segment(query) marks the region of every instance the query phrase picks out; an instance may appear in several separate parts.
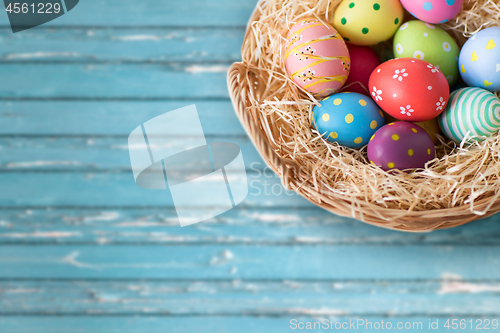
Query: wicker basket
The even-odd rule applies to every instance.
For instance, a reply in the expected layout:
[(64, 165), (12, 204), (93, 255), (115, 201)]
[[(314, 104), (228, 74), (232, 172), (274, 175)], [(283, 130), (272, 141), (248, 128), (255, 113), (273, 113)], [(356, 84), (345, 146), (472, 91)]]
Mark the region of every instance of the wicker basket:
[[(420, 210), (390, 208), (368, 200), (353, 200), (333, 191), (317, 190), (318, 186), (313, 180), (310, 173), (296, 172), (302, 168), (294, 159), (283, 156), (280, 147), (269, 136), (263, 128), (262, 124), (258, 124), (256, 113), (260, 111), (250, 101), (259, 95), (259, 90), (264, 87), (268, 79), (267, 73), (262, 71), (250, 61), (232, 64), (228, 74), (228, 85), (233, 105), (237, 116), (254, 144), (268, 166), (279, 175), (285, 188), (291, 189), (318, 206), (338, 215), (356, 218), (364, 222), (381, 227), (403, 231), (414, 232), (423, 232), (459, 226), (477, 219), (487, 217), (500, 211), (499, 191), (489, 193), (474, 202), (474, 210), (467, 204), (458, 205), (454, 207)], [(251, 23), (259, 19), (262, 11), (259, 3), (250, 20), (246, 35), (245, 40), (256, 37), (249, 27)]]

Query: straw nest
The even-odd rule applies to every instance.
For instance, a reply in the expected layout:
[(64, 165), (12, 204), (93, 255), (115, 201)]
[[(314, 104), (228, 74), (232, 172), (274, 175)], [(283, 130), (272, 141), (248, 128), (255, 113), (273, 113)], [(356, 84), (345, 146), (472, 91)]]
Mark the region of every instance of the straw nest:
[[(291, 81), (285, 72), (283, 52), (289, 27), (302, 18), (315, 17), (327, 22), (332, 22), (333, 14), (341, 0), (267, 0), (259, 3), (250, 21), (242, 49), (242, 62), (232, 65), (228, 75), (228, 82), (232, 100), (237, 114), (260, 153), (271, 168), (280, 175), (285, 186), (297, 192), (312, 202), (336, 214), (353, 217), (378, 226), (407, 231), (426, 231), (457, 226), (500, 211), (500, 136), (492, 137), (482, 142), (471, 145), (457, 145), (443, 137), (439, 137), (440, 143), (436, 146), (437, 158), (429, 163), (425, 169), (409, 173), (399, 171), (388, 173), (367, 163), (366, 148), (355, 150), (327, 142), (312, 127), (310, 120), (312, 109), (318, 102), (314, 97), (302, 90)], [(443, 26), (462, 45), (469, 35), (481, 29), (500, 25), (500, 2), (490, 0), (464, 0), (464, 7), (457, 18)], [(389, 42), (384, 47), (393, 48)]]

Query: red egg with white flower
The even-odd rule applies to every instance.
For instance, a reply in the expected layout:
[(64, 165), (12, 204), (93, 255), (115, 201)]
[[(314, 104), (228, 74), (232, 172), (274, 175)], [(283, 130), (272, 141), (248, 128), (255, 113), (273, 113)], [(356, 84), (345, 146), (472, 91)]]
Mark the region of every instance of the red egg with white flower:
[(411, 58), (401, 58), (387, 61), (376, 68), (370, 77), (369, 84), (370, 94), (375, 101), (386, 113), (399, 120), (414, 122), (424, 122), (435, 118), (444, 111), (449, 100), (450, 93), (448, 83), (446, 78), (437, 67), (425, 61)]

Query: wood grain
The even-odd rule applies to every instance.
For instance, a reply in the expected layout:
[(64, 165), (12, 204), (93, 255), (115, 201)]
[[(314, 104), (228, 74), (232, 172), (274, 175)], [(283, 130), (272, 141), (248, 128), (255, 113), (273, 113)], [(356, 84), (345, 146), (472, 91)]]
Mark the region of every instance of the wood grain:
[[(69, 13), (44, 25), (46, 27), (98, 26), (107, 27), (132, 27), (143, 26), (147, 27), (168, 26), (224, 26), (230, 28), (234, 26), (245, 26), (258, 0), (222, 0), (211, 2), (202, 0), (180, 1), (171, 1), (143, 0), (139, 1), (129, 0), (93, 0), (91, 1), (82, 1)], [(7, 15), (0, 15), (0, 25), (8, 25)]]
[[(0, 171), (54, 171), (59, 170), (85, 172), (111, 171), (132, 172), (130, 161), (127, 137), (86, 137), (65, 137), (61, 138), (53, 137), (18, 137), (0, 138)], [(246, 166), (249, 171), (263, 170), (265, 166), (263, 161), (248, 138), (241, 136), (236, 137), (232, 136), (227, 137), (220, 136), (207, 138), (205, 142), (231, 142), (239, 145), (246, 162)], [(189, 136), (171, 137), (164, 137), (167, 147), (164, 151), (174, 151), (188, 147), (192, 147), (192, 142), (199, 142), (194, 138)], [(197, 165), (184, 165), (183, 171), (196, 170)]]
[[(428, 323), (429, 317), (443, 324), (448, 317), (500, 317), (499, 215), (458, 228), (425, 234), (405, 234), (377, 228), (346, 218), (333, 216), (294, 194), (285, 192), (274, 174), (261, 172), (265, 167), (236, 118), (228, 98), (225, 70), (240, 57), (241, 39), (256, 0), (178, 1), (83, 0), (70, 13), (39, 28), (12, 35), (5, 15), (0, 15), (0, 179), (0, 331), (23, 333), (166, 333), (233, 333), (290, 332), (290, 318), (309, 321), (327, 318), (339, 323), (363, 318), (375, 321)], [(127, 148), (127, 136), (136, 127), (160, 114), (196, 103), (207, 141), (233, 141), (242, 147), (251, 194), (240, 206), (211, 220), (180, 229), (169, 191), (149, 191), (136, 186), (131, 173)], [(193, 217), (217, 206), (216, 197), (212, 205), (192, 207)], [(173, 144), (186, 145), (192, 133), (186, 133)], [(200, 193), (202, 198), (210, 198), (210, 193)], [(436, 332), (450, 332), (441, 326)]]
[[(150, 244), (183, 245), (225, 244), (229, 246), (234, 245), (272, 245), (276, 246), (305, 245), (367, 245), (398, 246), (407, 245), (480, 246), (499, 245), (498, 217), (491, 217), (462, 227), (425, 234), (407, 234), (374, 227), (349, 218), (340, 217), (316, 208), (268, 208), (258, 207), (238, 207), (211, 220), (185, 228), (179, 228), (174, 208), (160, 207), (100, 209), (0, 209), (0, 244), (69, 244), (105, 245), (112, 244), (145, 245)], [(197, 209), (192, 209), (193, 218), (201, 213)]]
[(286, 317), (316, 315), (320, 316), (359, 317), (369, 315), (373, 317), (437, 317), (455, 316), (459, 317), (484, 316), (494, 318), (500, 316), (500, 282), (454, 281), (391, 281), (299, 281), (291, 280), (266, 282), (249, 280), (207, 281), (112, 281), (83, 281), (42, 281), (0, 282), (0, 315), (47, 315), (56, 314), (65, 315), (118, 315), (122, 316), (149, 315), (183, 316), (187, 315), (212, 316)]
[[(200, 326), (204, 332), (217, 333), (230, 333), (234, 332), (257, 333), (268, 332), (279, 333), (297, 331), (290, 329), (290, 320), (294, 318), (306, 322), (313, 322), (326, 318), (331, 320), (339, 325), (344, 324), (347, 328), (352, 322), (356, 323), (359, 317), (345, 318), (334, 316), (315, 315), (315, 317), (295, 316), (271, 318), (267, 317), (229, 316), (210, 317), (200, 316), (183, 316), (179, 317), (159, 316), (103, 316), (88, 316), (49, 317), (31, 316), (4, 317), (0, 319), (0, 325), (9, 332), (24, 333), (46, 333), (46, 328), (50, 327), (54, 333), (93, 333), (97, 331), (101, 333), (144, 333), (145, 328), (150, 333), (195, 333), (200, 332)], [(431, 332), (451, 332), (443, 326), (449, 317), (442, 318), (438, 317), (427, 318), (423, 317), (387, 317), (365, 316), (364, 319), (373, 323), (384, 321), (384, 323), (390, 322), (393, 328), (399, 323), (403, 324), (408, 323), (412, 328), (414, 323), (422, 323), (424, 328), (428, 327), (430, 320), (439, 322), (439, 328)], [(359, 330), (347, 329), (346, 331), (360, 331), (365, 328), (361, 326)], [(322, 330), (315, 330), (319, 332), (329, 332)], [(474, 323), (478, 318), (473, 318)]]
[(263, 245), (222, 245), (188, 245), (167, 246), (143, 245), (139, 246), (117, 245), (107, 245), (102, 247), (90, 245), (48, 245), (40, 246), (18, 245), (3, 245), (0, 249), (0, 278), (7, 279), (173, 279), (187, 279), (195, 281), (210, 279), (323, 280), (435, 280), (451, 276), (465, 280), (500, 280), (500, 271), (496, 269), (500, 255), (500, 246), (406, 245), (394, 246), (354, 244), (350, 245), (297, 245), (285, 246)]
[(0, 63), (80, 63), (121, 62), (196, 62), (241, 61), (240, 50), (244, 34), (244, 27), (235, 27), (230, 29), (219, 27), (198, 28), (194, 27), (162, 28), (65, 28), (49, 28), (42, 26), (36, 29), (27, 30), (17, 34), (13, 34), (10, 28), (0, 28), (0, 37), (3, 42), (8, 44), (8, 48), (0, 49)]
[(43, 64), (0, 64), (0, 74), (5, 77), (9, 77), (13, 79), (0, 81), (0, 98), (8, 99), (44, 99), (58, 97), (88, 99), (158, 99), (179, 98), (208, 99), (226, 99), (228, 95), (226, 81), (226, 72), (231, 62), (225, 62), (220, 64), (188, 63), (146, 64)]
[(0, 121), (6, 126), (0, 126), (0, 135), (49, 136), (53, 137), (57, 135), (68, 136), (127, 136), (140, 124), (164, 113), (192, 104), (196, 104), (198, 113), (205, 135), (214, 137), (231, 135), (236, 136), (247, 136), (234, 113), (232, 106), (229, 100), (218, 101), (198, 99), (193, 99), (183, 100), (141, 101), (136, 100), (118, 101), (114, 100), (106, 101), (79, 100), (63, 101), (0, 101)]
[[(0, 191), (0, 207), (90, 207), (173, 207), (173, 202), (169, 190), (149, 190), (141, 188), (136, 185), (132, 174), (128, 172), (117, 172), (101, 173), (87, 172), (83, 173), (65, 172), (6, 172), (0, 174), (0, 183), (10, 191)], [(283, 188), (279, 179), (272, 172), (247, 172), (247, 181), (249, 193), (242, 206), (253, 207), (314, 207), (314, 205), (296, 194)], [(211, 205), (216, 206), (222, 202), (223, 198), (214, 197), (207, 193), (199, 193), (197, 198), (193, 202), (193, 207), (206, 207), (204, 203), (209, 201)], [(245, 179), (243, 174), (234, 173), (227, 176), (236, 181), (243, 182)]]

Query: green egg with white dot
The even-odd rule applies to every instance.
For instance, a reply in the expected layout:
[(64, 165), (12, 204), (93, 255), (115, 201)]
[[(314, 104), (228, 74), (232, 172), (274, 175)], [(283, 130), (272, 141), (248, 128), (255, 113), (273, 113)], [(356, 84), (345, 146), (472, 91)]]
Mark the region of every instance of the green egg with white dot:
[(385, 124), (384, 114), (373, 100), (367, 96), (357, 93), (347, 92), (333, 95), (320, 102), (321, 106), (315, 106), (312, 113), (313, 123), (313, 127), (327, 140), (351, 148), (359, 148), (365, 146), (376, 131)]
[(393, 45), (395, 58), (413, 58), (427, 61), (437, 67), (445, 76), (450, 86), (453, 86), (457, 81), (459, 77), (458, 59), (460, 51), (459, 47), (453, 38), (444, 30), (438, 26), (427, 23), (418, 20), (414, 20), (405, 23), (399, 28), (395, 35)]

